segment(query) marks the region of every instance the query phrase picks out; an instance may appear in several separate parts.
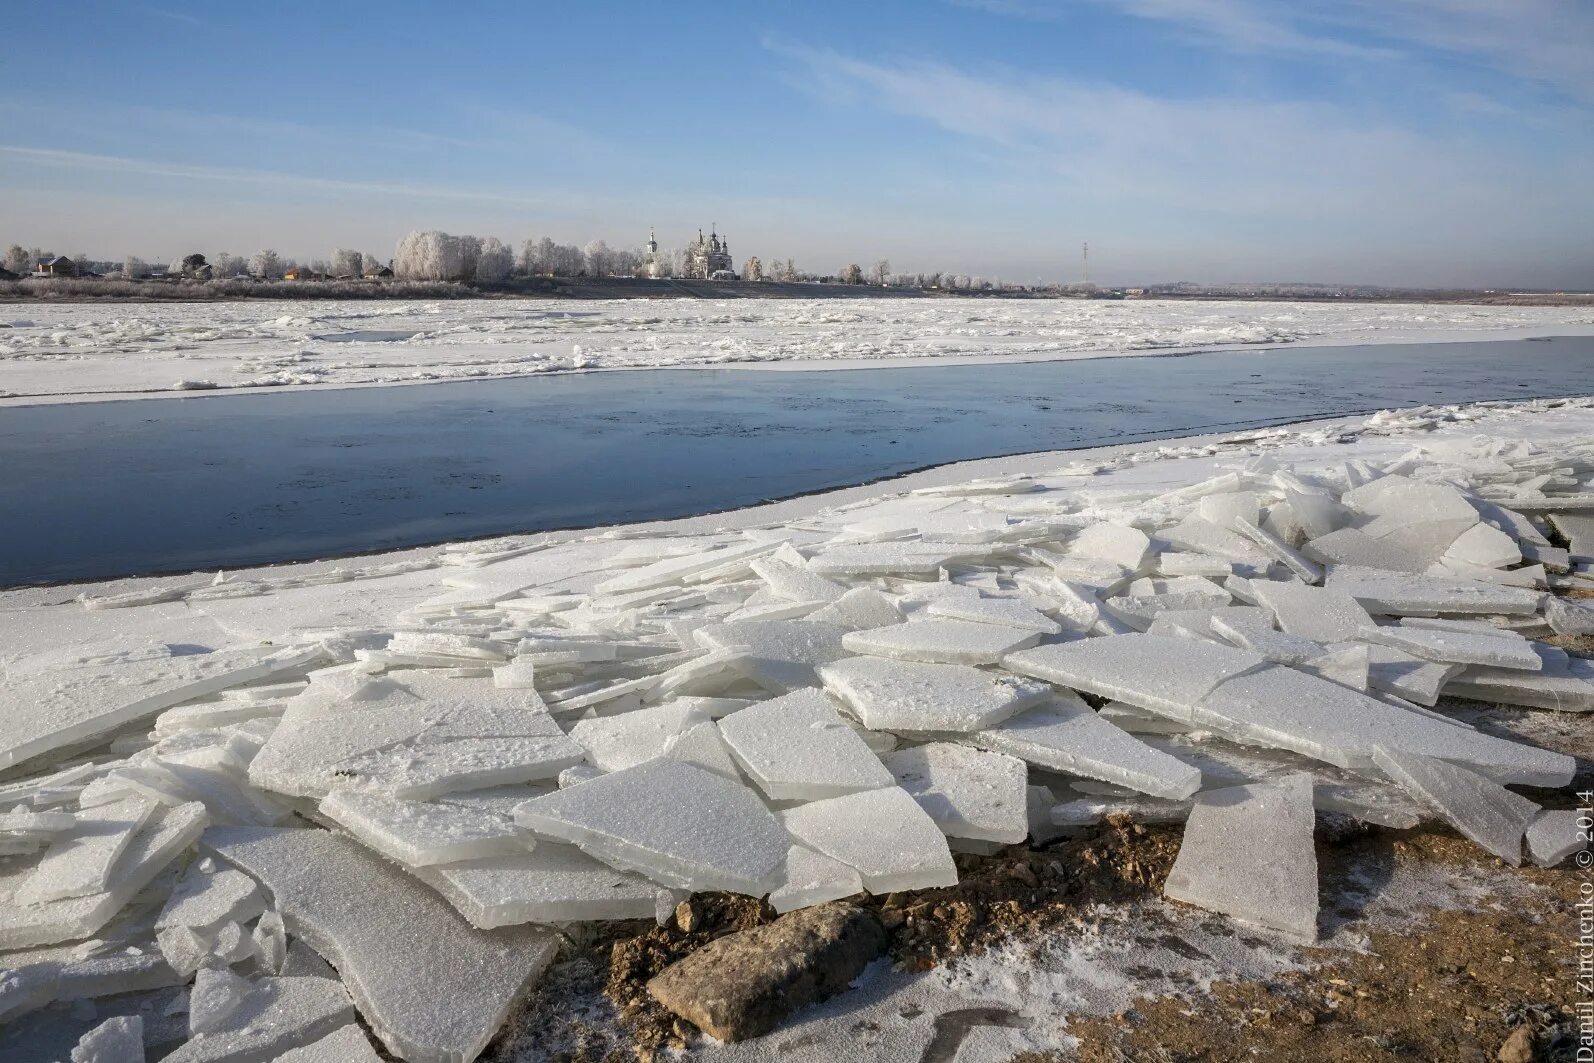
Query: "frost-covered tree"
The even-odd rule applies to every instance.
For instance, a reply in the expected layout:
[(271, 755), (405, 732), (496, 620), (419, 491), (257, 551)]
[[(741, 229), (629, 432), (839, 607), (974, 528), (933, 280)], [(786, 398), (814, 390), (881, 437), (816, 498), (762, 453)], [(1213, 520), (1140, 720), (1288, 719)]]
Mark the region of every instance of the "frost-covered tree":
[(73, 258), (76, 275), (81, 277), (86, 276), (94, 272), (93, 267), (94, 263), (89, 257), (86, 252), (78, 252)]
[(743, 263), (742, 278), (748, 281), (764, 281), (764, 272), (762, 262), (758, 256), (751, 256)]
[(335, 277), (357, 277), (363, 274), (363, 260), (360, 252), (344, 248), (336, 248), (331, 255), (329, 272)]
[(508, 279), (512, 271), (513, 257), (511, 250), (496, 237), (489, 237), (482, 240), (475, 270), (475, 280), (487, 283), (500, 283)]
[(461, 239), (437, 230), (410, 232), (398, 243), (393, 262), (394, 274), (400, 278), (439, 281), (460, 279), (464, 276), (465, 250)]
[(7, 248), (4, 258), (4, 268), (20, 275), (25, 275), (31, 271), (33, 264), (29, 260), (28, 250), (19, 245), (14, 244)]
[(595, 239), (588, 244), (584, 250), (585, 266), (589, 275), (600, 277), (608, 275), (612, 270), (612, 254), (606, 242), (601, 239)]
[(178, 267), (180, 275), (186, 277), (191, 276), (207, 265), (205, 255), (198, 253), (190, 253), (182, 258)]
[(262, 249), (250, 258), (248, 269), (248, 274), (260, 279), (280, 279), (284, 269), (284, 265), (279, 255), (273, 249)]
[(124, 277), (131, 280), (140, 279), (147, 276), (150, 271), (148, 263), (136, 256), (130, 255), (125, 258), (122, 269)]
[(889, 260), (885, 259), (881, 259), (876, 262), (871, 272), (872, 278), (877, 285), (885, 285), (891, 269)]
[(373, 253), (367, 252), (362, 255), (362, 273), (368, 274), (376, 271), (384, 267), (385, 263), (383, 259)]
[(855, 285), (863, 283), (863, 275), (860, 266), (855, 263), (850, 263), (843, 267), (839, 274), (840, 283)]
[(241, 258), (224, 251), (217, 254), (211, 264), (213, 276), (217, 278), (231, 278), (240, 276), (245, 272), (247, 263)]
[(317, 259), (310, 262), (309, 267), (310, 271), (324, 276), (328, 275), (331, 270), (330, 263), (326, 260), (321, 260)]

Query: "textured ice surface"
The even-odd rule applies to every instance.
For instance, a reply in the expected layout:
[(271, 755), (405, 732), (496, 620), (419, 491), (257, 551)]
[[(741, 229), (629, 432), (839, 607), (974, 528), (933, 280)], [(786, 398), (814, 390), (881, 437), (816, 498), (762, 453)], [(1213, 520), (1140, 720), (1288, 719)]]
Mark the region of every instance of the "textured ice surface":
[(653, 917), (660, 888), (641, 875), (614, 869), (569, 845), (544, 841), (528, 852), (413, 868), (414, 874), (435, 889), (476, 927), (491, 928), (522, 923), (555, 923), (584, 920), (615, 920)]
[(1025, 602), (1017, 599), (970, 596), (949, 596), (935, 599), (928, 604), (926, 611), (933, 616), (1006, 627), (1044, 634), (1056, 634), (1064, 630), (1060, 624)]
[(317, 683), (291, 701), (283, 719), (250, 765), (250, 780), (258, 786), (297, 796), (320, 797), (335, 789), (366, 789), (399, 797), (422, 798), (452, 791), (549, 778), (584, 759), (584, 749), (564, 735), (534, 690), (496, 688), (490, 680), (448, 679), (413, 671), (364, 683), (351, 698)]
[(205, 834), (204, 845), (262, 882), (291, 932), (331, 961), (367, 1023), (394, 1054), (411, 1061), (469, 1060), (476, 1056), (496, 1032), (508, 1012), (557, 951), (557, 936), (536, 927), (486, 931), (476, 930), (436, 893), (348, 839), (323, 829), (213, 828)]
[(1259, 619), (1256, 614), (1243, 614), (1237, 609), (1223, 611), (1214, 616), (1211, 625), (1213, 632), (1231, 644), (1261, 656), (1272, 662), (1293, 665), (1299, 665), (1319, 657), (1325, 652), (1323, 645), (1311, 639), (1274, 629), (1266, 619)]
[(779, 824), (749, 788), (682, 761), (658, 759), (530, 801), (515, 812), (516, 822), (539, 836), (570, 842), (613, 867), (638, 871), (665, 885), (694, 890), (722, 890), (760, 896), (775, 884), (787, 845)]
[(1525, 640), (1511, 633), (1489, 634), (1456, 630), (1428, 629), (1400, 625), (1363, 629), (1362, 638), (1366, 641), (1380, 643), (1428, 660), (1534, 671), (1542, 670), (1542, 661)]
[(1146, 635), (1125, 635), (1037, 647), (1014, 653), (1003, 661), (1006, 668), (1063, 686), (1159, 711), (1178, 718), (1188, 718), (1189, 707), (1224, 679), (1264, 665), (1264, 658), (1230, 647), (1185, 639)]
[(905, 575), (933, 576), (939, 569), (971, 551), (969, 547), (954, 544), (919, 542), (883, 542), (834, 545), (827, 547), (809, 562), (810, 571), (827, 576)]
[(1390, 646), (1375, 643), (1365, 645), (1364, 651), (1368, 659), (1367, 684), (1372, 688), (1398, 696), (1421, 705), (1432, 706), (1437, 702), (1438, 695), (1461, 669), (1460, 665), (1425, 660)]
[(1178, 856), (1164, 886), (1164, 895), (1308, 942), (1316, 941), (1318, 901), (1317, 863), (1312, 841), (1315, 821), (1312, 775), (1301, 773), (1277, 780), (1207, 791), (1196, 796)]
[(679, 557), (668, 558), (598, 583), (595, 589), (599, 594), (615, 594), (650, 589), (682, 582), (700, 574), (770, 554), (778, 548), (778, 543), (749, 542)]
[(1049, 692), (1045, 685), (999, 672), (989, 672), (962, 665), (927, 664), (872, 657), (853, 657), (820, 667), (825, 686), (843, 700), (866, 727), (877, 730), (900, 731), (966, 731), (987, 728), (1043, 700)]
[[(899, 624), (870, 630), (849, 632), (842, 639), (842, 646), (850, 652), (920, 662), (976, 665), (996, 664), (1007, 653), (1033, 645), (1040, 639), (1040, 632), (984, 623), (944, 619), (935, 619)], [(932, 611), (942, 602), (934, 602), (930, 607)]]
[(878, 895), (894, 891), (954, 885), (958, 879), (946, 838), (934, 821), (906, 791), (894, 786), (804, 804), (780, 813), (785, 829), (798, 841), (857, 870), (867, 891)]
[(709, 718), (688, 702), (678, 700), (655, 707), (646, 708), (613, 716), (578, 721), (570, 730), (569, 737), (585, 749), (587, 762), (606, 772), (623, 770), (662, 755), (671, 740)]
[(862, 880), (856, 869), (804, 845), (794, 843), (788, 850), (781, 884), (770, 893), (769, 903), (776, 911), (782, 913), (856, 895), (864, 891)]
[(73, 828), (54, 839), (30, 875), (13, 896), (14, 902), (30, 905), (52, 900), (82, 896), (102, 892), (106, 887), (114, 865), (155, 812), (157, 804), (141, 797), (133, 797), (78, 812)]
[(274, 1063), (380, 1063), (380, 1057), (376, 1054), (367, 1038), (357, 1025), (350, 1024), (341, 1027), (322, 1038), (277, 1056)]
[(1238, 519), (1232, 525), (1243, 536), (1251, 540), (1267, 555), (1290, 570), (1295, 576), (1309, 584), (1319, 584), (1323, 577), (1322, 569), (1271, 532), (1246, 519)]
[(737, 763), (724, 741), (719, 728), (712, 720), (705, 720), (668, 740), (661, 755), (696, 765), (730, 780), (739, 780), (741, 776)]
[(834, 602), (847, 593), (847, 587), (807, 570), (806, 565), (801, 567), (774, 557), (763, 557), (752, 561), (750, 567), (769, 587), (774, 594), (789, 601), (806, 602)]
[(301, 669), (324, 655), (316, 648), (265, 656), (253, 651), (230, 650), (97, 667), (64, 668), (23, 675), (9, 673), (0, 677), (0, 769), (27, 762), (35, 757), (109, 732), (182, 702), (242, 684)]
[(980, 748), (1002, 752), (1047, 769), (1118, 784), (1158, 797), (1181, 799), (1195, 792), (1201, 784), (1201, 772), (1146, 744), (1100, 716), (1070, 691), (1062, 691), (1042, 704), (1013, 717), (996, 726), (967, 735), (967, 741)]
[(1540, 811), (1538, 804), (1463, 766), (1420, 754), (1379, 748), (1374, 751), (1374, 762), (1386, 775), (1443, 816), (1458, 831), (1483, 848), (1514, 866), (1521, 864), (1523, 836)]
[(1132, 572), (1139, 569), (1150, 549), (1150, 540), (1141, 530), (1124, 525), (1103, 523), (1087, 526), (1077, 533), (1069, 545), (1070, 556), (1108, 561)]
[(827, 696), (819, 690), (802, 690), (743, 709), (720, 720), (719, 729), (725, 743), (744, 772), (771, 800), (811, 800), (892, 785), (892, 776), (856, 732), (844, 722)]
[(1535, 864), (1546, 867), (1556, 866), (1572, 854), (1590, 846), (1586, 834), (1591, 828), (1579, 810), (1542, 810), (1527, 828), (1525, 835), (1529, 854)]
[(1564, 712), (1594, 712), (1594, 668), (1588, 669), (1588, 676), (1474, 667), (1469, 667), (1444, 684), (1443, 691), (1448, 696), (1469, 698), (1481, 701), (1546, 708)]
[(399, 863), (412, 866), (446, 863), (523, 851), (528, 842), (505, 814), (447, 804), (410, 801), (351, 791), (335, 791), (320, 802), (319, 811), (365, 845)]
[(748, 621), (702, 627), (694, 634), (700, 644), (709, 649), (736, 652), (735, 668), (769, 689), (781, 692), (818, 684), (815, 667), (851, 655), (841, 644), (847, 629), (840, 626), (806, 620)]
[(899, 786), (911, 795), (947, 836), (1011, 844), (1023, 841), (1028, 833), (1027, 800), (1027, 773), (1024, 762), (1014, 757), (947, 742), (933, 742), (887, 754), (883, 762)]
[(1311, 587), (1294, 581), (1253, 580), (1249, 586), (1259, 605), (1272, 612), (1281, 631), (1323, 643), (1331, 643), (1356, 638), (1361, 630), (1372, 623), (1367, 611), (1350, 595), (1336, 589)]
[(277, 978), (265, 978), (251, 984), (239, 1001), (202, 1032), (196, 1032), (189, 1041), (164, 1058), (173, 1063), (224, 1063), (228, 1061), (271, 1060), (291, 1049), (310, 1044), (354, 1020), (349, 995), (338, 982), (319, 978)]
[(197, 838), (207, 823), (203, 806), (193, 803), (159, 811), (135, 837), (116, 862), (102, 892), (25, 906), (13, 900), (14, 893), (29, 870), (0, 870), (0, 951), (87, 937), (100, 929)]
[(1534, 591), (1468, 580), (1448, 579), (1340, 565), (1330, 570), (1326, 586), (1353, 596), (1369, 611), (1388, 614), (1435, 613), (1530, 615), (1537, 612), (1542, 595)]
[(190, 866), (167, 900), (156, 921), (156, 929), (181, 927), (212, 930), (227, 922), (243, 922), (256, 918), (264, 909), (265, 903), (254, 880), (242, 872), (232, 868), (211, 868), (208, 872), (202, 862)]
[(1489, 568), (1505, 568), (1522, 562), (1522, 551), (1513, 537), (1487, 524), (1479, 523), (1460, 535), (1445, 551), (1443, 558), (1447, 562), (1453, 560)]
[(142, 1015), (111, 1017), (81, 1037), (71, 1053), (71, 1063), (144, 1063), (145, 1051)]
[(903, 617), (893, 601), (879, 591), (869, 587), (859, 587), (851, 590), (831, 604), (807, 615), (808, 622), (833, 624), (852, 630), (857, 630), (880, 627), (901, 622)]
[(1147, 633), (1157, 635), (1169, 635), (1179, 637), (1224, 641), (1215, 624), (1220, 618), (1243, 621), (1248, 620), (1257, 625), (1271, 630), (1270, 618), (1266, 611), (1254, 606), (1221, 606), (1214, 608), (1200, 608), (1188, 610), (1168, 610), (1158, 613)]

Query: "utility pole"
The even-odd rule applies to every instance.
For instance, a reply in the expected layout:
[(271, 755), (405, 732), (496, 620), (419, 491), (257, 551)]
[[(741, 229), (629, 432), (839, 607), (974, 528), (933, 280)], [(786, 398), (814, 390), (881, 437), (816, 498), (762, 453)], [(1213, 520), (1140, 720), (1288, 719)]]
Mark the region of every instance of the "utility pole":
[(1083, 283), (1087, 288), (1090, 284), (1089, 266), (1088, 255), (1088, 242), (1083, 244), (1082, 253), (1083, 275)]

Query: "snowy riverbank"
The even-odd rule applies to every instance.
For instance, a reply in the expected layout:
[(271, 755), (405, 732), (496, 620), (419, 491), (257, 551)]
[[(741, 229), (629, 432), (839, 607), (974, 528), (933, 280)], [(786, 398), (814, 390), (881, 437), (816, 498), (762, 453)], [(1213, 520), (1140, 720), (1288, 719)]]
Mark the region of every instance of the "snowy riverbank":
[[(0, 1035), (48, 1060), (93, 1027), (190, 1061), (243, 1050), (263, 1058), (314, 1042), (324, 1058), (371, 1059), (353, 1012), (401, 1059), (473, 1059), (581, 929), (562, 939), (540, 924), (666, 916), (693, 890), (769, 895), (780, 911), (859, 893), (936, 896), (959, 879), (951, 854), (1050, 840), (1114, 812), (1187, 824), (1167, 894), (1245, 924), (1243, 949), (1156, 901), (1172, 951), (1130, 951), (1136, 922), (1045, 960), (1018, 950), (914, 976), (874, 968), (861, 995), (805, 1015), (792, 1033), (711, 1051), (724, 1058), (847, 1058), (867, 1018), (872, 1058), (918, 1060), (949, 1011), (1000, 1005), (1003, 1049), (1065, 1046), (1067, 1017), (1178, 987), (1136, 971), (1201, 952), (1194, 982), (1297, 967), (1300, 942), (1356, 946), (1363, 931), (1427, 904), (1460, 903), (1474, 884), (1394, 881), (1347, 923), (1319, 912), (1312, 810), (1397, 830), (1446, 822), (1504, 861), (1552, 862), (1569, 852), (1556, 800), (1586, 753), (1594, 673), (1554, 644), (1594, 616), (1561, 596), (1590, 588), (1594, 398), (1403, 411), (1205, 439), (966, 462), (891, 482), (724, 514), (592, 534), (527, 536), (338, 562), (0, 593), (0, 808), (0, 969)], [(1538, 707), (1503, 733), (1459, 722), (1456, 698)], [(542, 1046), (510, 1044), (501, 1051), (542, 1059)]]
[(95, 400), (229, 389), (358, 386), (526, 376), (559, 372), (673, 367), (836, 368), (1007, 360), (1044, 360), (1177, 353), (1251, 346), (1420, 342), (1594, 333), (1594, 310), (1584, 307), (1506, 307), (1441, 304), (882, 299), (863, 300), (547, 300), (376, 304), (365, 302), (154, 304), (7, 304), (0, 308), (0, 404)]

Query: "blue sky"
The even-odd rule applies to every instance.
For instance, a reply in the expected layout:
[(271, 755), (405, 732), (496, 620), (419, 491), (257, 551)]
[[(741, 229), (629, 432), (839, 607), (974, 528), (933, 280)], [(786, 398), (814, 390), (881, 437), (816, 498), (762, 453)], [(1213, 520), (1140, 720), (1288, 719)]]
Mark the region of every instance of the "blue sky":
[(637, 246), (653, 224), (667, 246), (714, 222), (730, 234), (735, 257), (788, 258), (819, 272), (887, 256), (898, 269), (945, 269), (1013, 280), (1077, 279), (1080, 242), (1091, 242), (1094, 279), (1106, 281), (1294, 279), (1432, 285), (1594, 287), (1594, 5), (1585, 0), (809, 0), (786, 3), (300, 3), (184, 5), (172, 1), (10, 5), (4, 33), (13, 76), (0, 101), (0, 242), (162, 260), (195, 249), (246, 254), (265, 245), (306, 260), (344, 245), (388, 255), (402, 233), (415, 228)]

